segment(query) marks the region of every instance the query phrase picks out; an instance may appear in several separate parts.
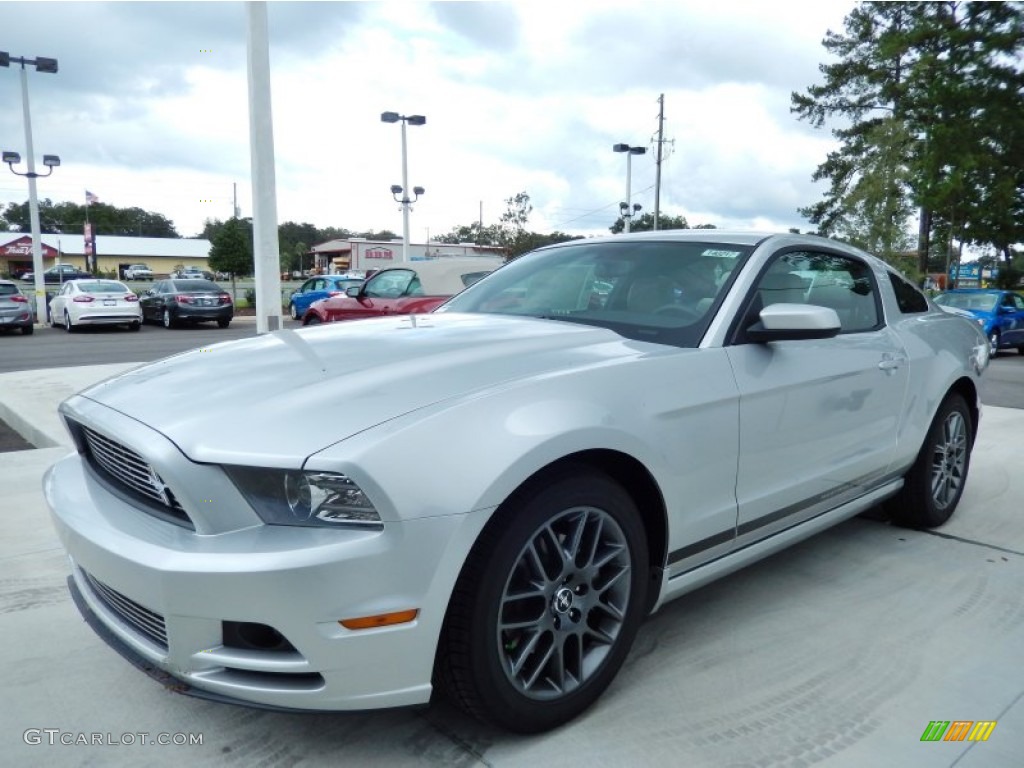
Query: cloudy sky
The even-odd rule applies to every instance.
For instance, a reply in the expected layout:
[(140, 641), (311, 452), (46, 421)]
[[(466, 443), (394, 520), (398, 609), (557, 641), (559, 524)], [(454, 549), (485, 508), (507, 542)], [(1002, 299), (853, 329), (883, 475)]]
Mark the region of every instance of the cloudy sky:
[[(380, 121), (381, 111), (426, 115), (427, 125), (408, 129), (409, 184), (427, 188), (412, 214), (411, 235), (416, 242), (478, 219), (482, 204), (484, 224), (494, 222), (516, 192), (527, 191), (533, 204), (530, 230), (594, 234), (608, 231), (625, 196), (626, 157), (611, 150), (618, 141), (651, 148), (633, 161), (633, 201), (653, 211), (658, 97), (665, 96), (665, 158), (662, 165), (661, 210), (696, 223), (747, 229), (808, 227), (795, 209), (821, 198), (810, 176), (833, 145), (829, 133), (797, 121), (789, 112), (790, 93), (820, 81), (821, 41), (829, 28), (839, 30), (854, 0), (733, 1), (662, 0), (518, 0), (514, 2), (384, 2), (275, 2), (268, 4), (278, 219), (360, 230), (386, 228), (401, 233), (401, 214), (388, 189), (401, 181), (400, 128)], [(36, 156), (59, 154), (63, 165), (38, 185), (40, 198), (82, 202), (86, 188), (108, 203), (164, 213), (185, 237), (199, 233), (205, 219), (230, 217), (234, 182), (242, 215), (251, 215), (245, 4), (238, 2), (0, 2), (0, 48), (16, 56), (58, 58), (59, 74), (28, 73)], [(0, 72), (0, 148), (25, 153), (19, 78), (16, 65)], [(27, 199), (25, 181), (2, 171), (0, 205)]]

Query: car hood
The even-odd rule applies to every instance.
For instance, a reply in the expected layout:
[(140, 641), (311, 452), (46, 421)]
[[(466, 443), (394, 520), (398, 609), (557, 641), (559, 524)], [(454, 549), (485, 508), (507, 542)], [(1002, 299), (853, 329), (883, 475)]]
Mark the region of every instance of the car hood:
[(86, 389), (81, 395), (159, 430), (194, 461), (298, 468), (306, 457), (336, 442), (417, 409), (507, 383), (626, 359), (642, 353), (643, 344), (627, 340), (611, 331), (566, 322), (502, 316), (451, 313), (375, 319), (280, 331), (254, 338), (194, 350), (141, 367)]

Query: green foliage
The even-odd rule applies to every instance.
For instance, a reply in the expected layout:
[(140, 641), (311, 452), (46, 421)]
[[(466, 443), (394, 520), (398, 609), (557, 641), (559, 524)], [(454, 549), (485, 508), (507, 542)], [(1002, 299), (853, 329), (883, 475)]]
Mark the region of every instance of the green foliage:
[(822, 200), (800, 211), (823, 233), (858, 241), (883, 254), (895, 254), (906, 244), (906, 220), (913, 207), (920, 207), (924, 224), (917, 265), (922, 272), (927, 268), (932, 237), (938, 237), (940, 253), (948, 252), (953, 241), (992, 245), (1001, 251), (1024, 239), (1024, 71), (1018, 62), (1024, 33), (1024, 5), (1019, 2), (862, 2), (845, 19), (843, 33), (828, 32), (822, 46), (839, 60), (821, 66), (824, 82), (792, 95), (792, 112), (820, 128), (827, 118), (840, 117), (843, 127), (832, 130), (841, 145), (819, 166), (813, 178), (831, 183)]
[[(690, 227), (685, 217), (659, 214), (658, 230), (689, 229)], [(631, 221), (630, 232), (654, 231), (654, 217), (652, 212), (645, 212)], [(624, 231), (624, 219), (620, 216), (609, 229), (612, 234), (618, 234)], [(714, 225), (702, 225), (697, 228), (714, 228)]]
[[(180, 238), (172, 221), (161, 214), (147, 211), (137, 207), (121, 208), (104, 203), (94, 203), (88, 207), (88, 218), (97, 234), (104, 235)], [(55, 203), (48, 198), (39, 202), (40, 228), (42, 233), (59, 234), (82, 234), (86, 216), (86, 205), (67, 202)], [(0, 217), (0, 231), (30, 231), (29, 202), (19, 203), (9, 203)]]
[(212, 270), (229, 273), (233, 276), (243, 276), (251, 274), (254, 269), (251, 229), (251, 221), (233, 218), (223, 223), (214, 236), (208, 262)]

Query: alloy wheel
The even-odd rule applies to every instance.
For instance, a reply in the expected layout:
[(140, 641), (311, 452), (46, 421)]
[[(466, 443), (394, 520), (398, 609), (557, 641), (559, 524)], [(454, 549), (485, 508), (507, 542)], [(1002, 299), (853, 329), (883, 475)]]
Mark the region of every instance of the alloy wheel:
[(949, 413), (941, 428), (941, 433), (935, 445), (932, 460), (931, 485), (932, 496), (936, 507), (943, 509), (959, 497), (960, 489), (965, 479), (965, 472), (967, 461), (968, 440), (966, 424), (960, 412), (954, 411)]
[(629, 603), (631, 558), (627, 538), (613, 516), (592, 506), (568, 509), (536, 530), (519, 554), (505, 586), (499, 610), (496, 642), (506, 678), (524, 697), (541, 700), (557, 700), (583, 685), (601, 666), (623, 628)]

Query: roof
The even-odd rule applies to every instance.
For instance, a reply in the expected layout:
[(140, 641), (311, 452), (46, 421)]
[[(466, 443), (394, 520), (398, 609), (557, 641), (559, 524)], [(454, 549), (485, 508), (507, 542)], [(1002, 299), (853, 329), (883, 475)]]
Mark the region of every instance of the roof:
[[(96, 239), (97, 256), (115, 256), (138, 257), (207, 258), (212, 247), (210, 240), (198, 238), (157, 238), (98, 235)], [(79, 234), (41, 234), (41, 242), (66, 254), (84, 254), (84, 236)], [(0, 232), (0, 246), (31, 235), (25, 232)]]

